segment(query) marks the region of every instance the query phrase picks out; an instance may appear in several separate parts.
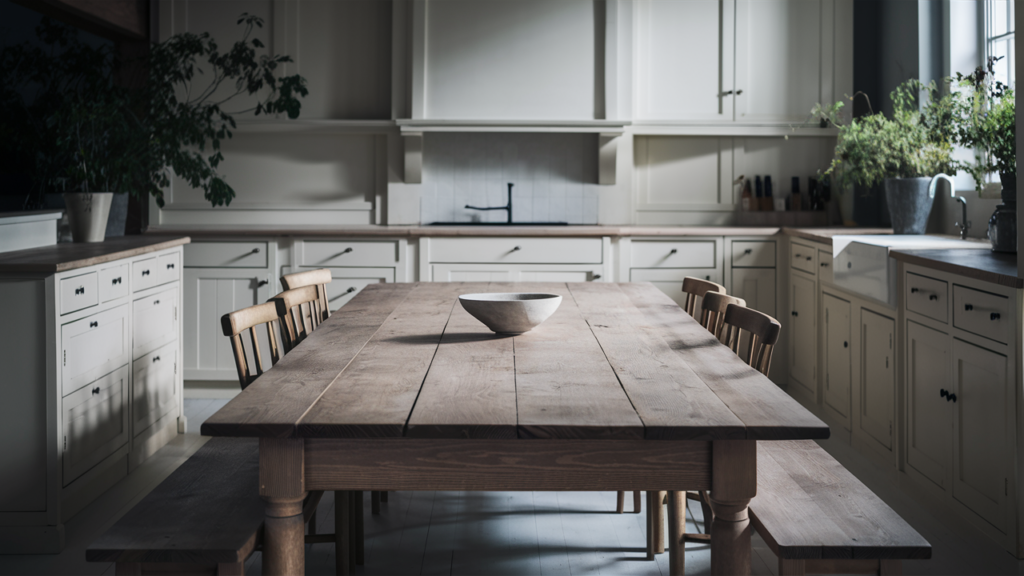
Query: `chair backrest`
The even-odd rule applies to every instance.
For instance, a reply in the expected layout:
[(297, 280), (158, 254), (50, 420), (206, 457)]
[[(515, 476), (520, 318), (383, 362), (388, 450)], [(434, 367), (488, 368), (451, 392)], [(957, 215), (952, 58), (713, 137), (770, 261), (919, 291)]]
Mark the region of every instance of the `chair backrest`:
[(773, 349), (778, 341), (781, 331), (781, 324), (775, 319), (761, 312), (732, 304), (727, 307), (720, 341), (742, 357), (745, 356), (738, 351), (743, 331), (749, 332), (749, 342), (745, 350), (749, 365), (767, 375), (769, 370)]
[(720, 338), (726, 311), (729, 305), (734, 305), (742, 307), (746, 306), (745, 300), (718, 292), (707, 292), (703, 297), (701, 308), (701, 312), (700, 323), (717, 338)]
[(330, 313), (326, 291), (326, 285), (332, 281), (331, 271), (327, 269), (316, 269), (284, 275), (281, 278), (282, 285), (285, 290), (290, 290), (310, 286), (316, 286), (320, 303), (319, 307), (322, 315), (321, 321), (329, 317)]
[(285, 353), (289, 352), (309, 335), (325, 318), (320, 298), (320, 293), (317, 285), (311, 285), (284, 291), (273, 298), (276, 308), (276, 312), (281, 320), (281, 330)]
[(700, 297), (703, 298), (706, 293), (711, 292), (726, 293), (725, 287), (716, 283), (693, 277), (684, 277), (682, 291), (687, 294), (684, 310), (693, 317), (696, 311), (696, 298)]
[[(279, 322), (279, 317), (275, 303), (267, 302), (222, 315), (221, 322), (224, 335), (230, 338), (240, 384), (243, 390), (254, 380), (264, 372), (259, 340), (257, 336), (257, 327), (265, 324), (267, 333), (272, 365), (276, 364), (282, 358), (275, 331), (275, 324)], [(256, 374), (252, 373), (245, 349), (242, 333), (248, 332)]]

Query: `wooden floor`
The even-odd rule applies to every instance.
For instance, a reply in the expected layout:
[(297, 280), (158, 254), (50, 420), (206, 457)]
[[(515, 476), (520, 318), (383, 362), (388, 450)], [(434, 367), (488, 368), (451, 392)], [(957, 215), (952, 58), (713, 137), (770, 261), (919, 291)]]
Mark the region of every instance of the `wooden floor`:
[[(366, 498), (366, 563), (355, 574), (441, 574), (445, 575), (510, 574), (526, 575), (629, 574), (668, 574), (668, 554), (660, 555), (656, 561), (645, 561), (643, 515), (614, 514), (615, 493), (474, 492), (394, 492), (378, 517), (370, 515), (368, 494)], [(0, 555), (0, 574), (113, 574), (113, 565), (85, 563), (84, 548), (206, 441), (198, 435), (199, 424), (228, 400), (188, 398), (185, 402), (190, 432), (179, 436), (129, 476), (66, 524), (67, 546), (61, 555)], [(904, 564), (905, 574), (1022, 574), (1023, 565), (964, 523), (939, 511), (931, 511), (899, 490), (887, 474), (837, 440), (821, 443), (933, 544), (935, 557), (928, 561), (909, 561)], [(333, 574), (333, 544), (318, 544), (307, 547), (307, 574)], [(709, 574), (710, 553), (705, 545), (688, 544), (686, 558), (687, 574)], [(768, 575), (777, 573), (777, 561), (759, 538), (754, 538), (753, 574)], [(326, 533), (333, 530), (333, 497), (328, 493), (322, 502), (318, 522)], [(699, 506), (690, 506), (688, 530), (698, 530), (701, 520)], [(257, 552), (247, 564), (247, 573), (260, 574), (260, 557)]]

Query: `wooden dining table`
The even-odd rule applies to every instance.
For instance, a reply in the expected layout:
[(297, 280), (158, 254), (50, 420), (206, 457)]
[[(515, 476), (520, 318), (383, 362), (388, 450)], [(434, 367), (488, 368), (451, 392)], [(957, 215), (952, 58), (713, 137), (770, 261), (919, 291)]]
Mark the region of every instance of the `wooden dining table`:
[[(762, 374), (747, 365), (650, 283), (412, 283), (369, 285), (300, 344), (202, 425), (203, 435), (260, 438), (259, 493), (266, 503), (263, 546), (264, 574), (304, 573), (302, 502), (308, 491), (604, 491), (627, 490), (658, 491), (710, 490), (714, 520), (711, 531), (711, 570), (713, 574), (749, 574), (751, 553), (748, 505), (757, 490), (757, 441), (828, 438), (829, 428)], [(481, 292), (544, 292), (563, 296), (558, 311), (535, 329), (515, 337), (494, 334), (459, 305), (458, 295)], [(681, 546), (668, 546), (678, 570), (682, 570)]]

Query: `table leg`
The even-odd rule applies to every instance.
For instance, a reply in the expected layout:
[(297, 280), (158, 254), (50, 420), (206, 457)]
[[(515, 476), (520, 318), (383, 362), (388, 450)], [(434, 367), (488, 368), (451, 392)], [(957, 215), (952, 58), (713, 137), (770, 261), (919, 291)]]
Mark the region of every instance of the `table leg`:
[(304, 443), (302, 439), (282, 439), (260, 438), (260, 494), (266, 502), (263, 544), (263, 573), (269, 576), (304, 574), (304, 534), (303, 501), (306, 495), (303, 479), (303, 453)]
[(714, 518), (711, 533), (711, 575), (749, 575), (751, 564), (751, 528), (748, 513), (749, 502), (756, 494), (756, 440), (726, 440), (712, 442), (712, 488), (710, 497)]
[(351, 497), (349, 491), (335, 491), (335, 537), (336, 575), (341, 576), (348, 576), (350, 572), (351, 538), (351, 526), (349, 518), (351, 514)]
[(685, 576), (685, 529), (686, 493), (682, 491), (668, 491), (669, 550), (669, 564), (670, 576)]

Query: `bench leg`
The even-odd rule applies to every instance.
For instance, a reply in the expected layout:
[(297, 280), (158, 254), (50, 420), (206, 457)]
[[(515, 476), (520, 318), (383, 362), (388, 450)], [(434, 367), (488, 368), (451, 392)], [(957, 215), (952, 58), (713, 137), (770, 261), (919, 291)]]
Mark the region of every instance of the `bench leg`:
[(371, 514), (375, 516), (380, 515), (380, 499), (381, 493), (377, 491), (371, 491)]
[(350, 571), (354, 571), (356, 566), (356, 551), (357, 547), (356, 522), (356, 507), (357, 503), (355, 491), (348, 491), (350, 512), (348, 517), (349, 523), (349, 565)]
[(641, 498), (641, 491), (633, 491), (633, 513), (638, 514), (642, 511)]
[(653, 509), (654, 517), (653, 521), (655, 529), (654, 533), (655, 553), (660, 554), (665, 552), (665, 512), (664, 501), (666, 492), (660, 491), (655, 493), (655, 506)]
[(351, 499), (349, 491), (335, 491), (334, 495), (335, 527), (335, 540), (336, 572), (337, 576), (348, 576), (350, 572), (351, 540), (350, 520), (351, 510)]
[(617, 498), (616, 503), (616, 513), (621, 514), (624, 512), (624, 508), (625, 492), (623, 491), (618, 491), (616, 497)]
[(670, 576), (685, 576), (685, 534), (686, 530), (685, 501), (685, 492), (679, 491), (669, 491), (668, 496), (669, 550), (669, 562)]
[(355, 534), (356, 541), (355, 556), (356, 565), (360, 566), (364, 565), (364, 522), (363, 495), (363, 491), (355, 491), (356, 498), (355, 515), (356, 519)]
[(712, 576), (725, 575), (749, 575), (751, 564), (751, 528), (748, 512), (749, 501), (756, 495), (757, 476), (756, 463), (757, 444), (752, 440), (724, 440), (712, 442), (712, 489), (710, 495), (710, 503), (714, 516), (711, 537), (711, 572)]
[(655, 530), (653, 521), (654, 517), (653, 510), (655, 506), (654, 503), (655, 492), (646, 492), (646, 499), (647, 508), (646, 519), (646, 558), (652, 561), (655, 557), (655, 549), (654, 538)]

